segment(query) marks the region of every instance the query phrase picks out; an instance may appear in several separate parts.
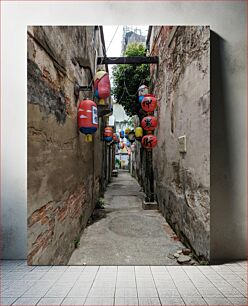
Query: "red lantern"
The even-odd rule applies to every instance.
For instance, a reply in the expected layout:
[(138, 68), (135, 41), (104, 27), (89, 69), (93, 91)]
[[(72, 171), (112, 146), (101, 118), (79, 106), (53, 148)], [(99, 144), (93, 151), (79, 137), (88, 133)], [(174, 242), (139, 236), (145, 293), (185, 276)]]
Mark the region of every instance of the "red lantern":
[(154, 148), (157, 144), (157, 137), (151, 134), (147, 134), (149, 135), (145, 135), (142, 139), (142, 146), (147, 149), (150, 149)]
[(106, 127), (104, 131), (104, 138), (106, 142), (111, 142), (113, 138), (113, 131), (111, 127)]
[(110, 82), (108, 73), (105, 71), (98, 71), (95, 76), (94, 79), (94, 86), (95, 96), (100, 99), (105, 99), (109, 97), (110, 95)]
[(141, 106), (144, 111), (149, 112), (153, 112), (156, 108), (157, 104), (157, 100), (156, 99), (153, 95), (149, 94), (145, 94), (143, 99), (141, 103)]
[(147, 131), (153, 131), (157, 126), (157, 121), (156, 117), (152, 116), (147, 116), (142, 119), (141, 124), (142, 128)]
[(114, 133), (113, 136), (113, 141), (114, 143), (118, 143), (118, 137), (116, 133)]
[(78, 127), (80, 131), (81, 132), (86, 135), (86, 141), (92, 141), (92, 137), (91, 134), (95, 133), (98, 127), (98, 123), (97, 106), (95, 102), (91, 100), (87, 99), (80, 102), (78, 108), (78, 112), (77, 116), (78, 120)]

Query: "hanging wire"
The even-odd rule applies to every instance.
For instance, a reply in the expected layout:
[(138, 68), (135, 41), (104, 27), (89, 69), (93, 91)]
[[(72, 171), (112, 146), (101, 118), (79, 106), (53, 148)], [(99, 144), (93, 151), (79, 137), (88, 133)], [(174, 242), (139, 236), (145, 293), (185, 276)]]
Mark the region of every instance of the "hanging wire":
[(117, 32), (119, 27), (119, 25), (118, 25), (111, 40), (107, 49), (106, 52), (107, 54), (107, 50), (108, 51), (110, 47)]
[[(119, 26), (119, 24), (116, 28), (116, 29), (113, 35), (107, 48), (103, 45), (103, 47), (105, 55), (107, 55), (107, 51), (108, 51), (111, 45), (118, 30)], [(118, 58), (112, 57), (108, 57), (108, 58), (114, 60), (112, 61), (118, 60)], [(102, 65), (104, 58), (104, 56), (102, 56), (101, 63), (98, 65)]]

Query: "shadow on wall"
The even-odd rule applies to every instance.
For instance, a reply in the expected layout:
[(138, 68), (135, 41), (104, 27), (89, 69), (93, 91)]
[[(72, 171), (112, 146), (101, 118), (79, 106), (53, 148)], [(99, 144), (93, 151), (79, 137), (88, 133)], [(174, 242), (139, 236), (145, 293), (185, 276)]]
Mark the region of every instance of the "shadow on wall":
[(210, 244), (211, 264), (229, 261), (228, 258), (237, 259), (243, 259), (246, 252), (244, 242), (241, 237), (240, 225), (235, 218), (237, 208), (233, 194), (234, 176), (233, 169), (233, 165), (231, 153), (231, 143), (230, 134), (231, 126), (228, 120), (228, 106), (227, 87), (224, 77), (226, 73), (224, 58), (225, 58), (225, 40), (215, 33), (211, 31), (210, 37), (211, 39), (210, 68), (211, 74), (210, 84), (211, 92), (211, 116), (210, 133), (211, 137), (210, 142), (210, 162), (211, 166), (210, 173), (211, 206), (210, 217)]

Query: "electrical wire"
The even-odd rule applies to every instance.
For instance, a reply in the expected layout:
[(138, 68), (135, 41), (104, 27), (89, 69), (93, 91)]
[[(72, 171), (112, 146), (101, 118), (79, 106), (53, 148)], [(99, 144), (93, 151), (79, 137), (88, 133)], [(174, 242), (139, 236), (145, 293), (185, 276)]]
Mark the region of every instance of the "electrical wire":
[(116, 34), (119, 27), (119, 25), (118, 25), (111, 40), (107, 49), (106, 52), (106, 54), (108, 50), (111, 45)]

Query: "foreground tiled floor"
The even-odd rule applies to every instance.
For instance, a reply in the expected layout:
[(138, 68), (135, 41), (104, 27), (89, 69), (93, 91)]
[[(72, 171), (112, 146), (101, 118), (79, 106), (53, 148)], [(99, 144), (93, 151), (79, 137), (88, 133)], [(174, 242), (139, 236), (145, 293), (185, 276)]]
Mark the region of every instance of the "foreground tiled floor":
[(247, 305), (247, 263), (243, 262), (214, 266), (89, 266), (27, 266), (26, 261), (1, 261), (1, 300), (0, 305), (105, 305), (203, 305)]

